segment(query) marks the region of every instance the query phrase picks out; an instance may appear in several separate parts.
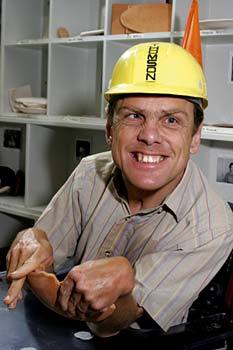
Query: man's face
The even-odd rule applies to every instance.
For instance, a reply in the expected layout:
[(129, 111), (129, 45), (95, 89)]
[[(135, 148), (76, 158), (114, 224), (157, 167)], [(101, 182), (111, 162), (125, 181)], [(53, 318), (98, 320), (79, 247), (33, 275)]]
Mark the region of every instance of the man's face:
[(122, 172), (123, 178), (128, 192), (136, 191), (137, 194), (148, 192), (155, 192), (158, 190), (166, 196), (176, 187), (182, 177), (188, 161), (190, 153), (197, 153), (200, 142), (201, 126), (193, 135), (194, 125), (194, 107), (192, 103), (182, 98), (147, 96), (131, 96), (118, 100), (115, 110), (113, 125), (107, 124), (107, 135), (111, 137), (111, 146), (113, 158), (117, 166)]

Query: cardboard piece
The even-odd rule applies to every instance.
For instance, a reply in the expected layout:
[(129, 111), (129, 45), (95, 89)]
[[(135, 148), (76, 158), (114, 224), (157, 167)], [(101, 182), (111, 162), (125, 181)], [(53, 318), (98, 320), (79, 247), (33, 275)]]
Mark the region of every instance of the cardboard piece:
[(153, 3), (143, 4), (117, 4), (112, 4), (112, 21), (111, 34), (125, 34), (136, 33), (157, 32), (170, 31), (171, 20), (172, 4)]

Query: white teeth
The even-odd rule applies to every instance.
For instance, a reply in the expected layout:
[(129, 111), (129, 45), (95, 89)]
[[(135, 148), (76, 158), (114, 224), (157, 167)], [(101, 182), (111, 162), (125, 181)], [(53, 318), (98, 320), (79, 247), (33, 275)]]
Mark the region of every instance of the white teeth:
[(160, 162), (160, 161), (164, 159), (165, 158), (161, 156), (157, 156), (147, 155), (141, 153), (137, 153), (137, 158), (138, 162), (147, 163), (151, 163), (156, 164)]

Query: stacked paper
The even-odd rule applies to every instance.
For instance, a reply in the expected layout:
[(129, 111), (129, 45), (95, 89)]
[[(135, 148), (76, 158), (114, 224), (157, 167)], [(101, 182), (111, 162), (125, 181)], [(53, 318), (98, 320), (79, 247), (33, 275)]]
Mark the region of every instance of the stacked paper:
[(16, 111), (24, 113), (33, 114), (45, 114), (47, 110), (47, 100), (46, 98), (36, 97), (19, 97), (21, 98), (16, 98), (14, 102), (14, 107)]
[(33, 97), (32, 95), (31, 86), (29, 85), (25, 85), (23, 86), (19, 86), (8, 90), (9, 101), (10, 107), (13, 112), (19, 112), (27, 114), (46, 114), (47, 110), (47, 98), (39, 97)]

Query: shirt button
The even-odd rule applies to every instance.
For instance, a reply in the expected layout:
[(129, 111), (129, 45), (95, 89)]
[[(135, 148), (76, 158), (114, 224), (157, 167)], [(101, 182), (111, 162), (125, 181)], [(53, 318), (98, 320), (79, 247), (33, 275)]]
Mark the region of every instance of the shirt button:
[(158, 214), (162, 213), (163, 209), (161, 206), (157, 211)]
[(110, 257), (111, 255), (111, 251), (107, 250), (105, 252), (105, 257)]

